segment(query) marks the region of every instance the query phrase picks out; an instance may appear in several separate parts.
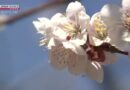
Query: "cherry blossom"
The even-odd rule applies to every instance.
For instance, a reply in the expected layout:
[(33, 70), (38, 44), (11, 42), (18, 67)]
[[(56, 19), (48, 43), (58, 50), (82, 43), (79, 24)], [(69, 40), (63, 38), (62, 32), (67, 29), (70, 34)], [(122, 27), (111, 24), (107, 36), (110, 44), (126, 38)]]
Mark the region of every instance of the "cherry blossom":
[[(65, 48), (69, 48), (73, 51), (78, 54), (85, 55), (85, 53), (83, 49), (82, 49), (80, 45), (82, 45), (86, 42), (87, 36), (87, 32), (86, 32), (89, 22), (88, 24), (89, 20), (89, 16), (86, 14), (85, 9), (81, 4), (82, 3), (80, 3), (76, 1), (77, 2), (73, 2), (69, 4), (66, 11), (66, 15), (64, 15), (60, 13), (55, 14), (51, 19), (51, 20), (46, 19), (38, 21), (35, 21), (33, 22), (36, 27), (40, 33), (44, 35), (46, 32), (46, 38), (43, 40), (41, 41), (48, 41), (49, 43), (50, 38), (54, 38), (58, 40), (59, 40), (60, 44), (61, 42)], [(77, 6), (77, 8), (72, 8), (75, 6)], [(45, 20), (45, 22), (43, 21)]]
[[(103, 80), (104, 75), (103, 68), (104, 65), (110, 64), (114, 63), (117, 59), (116, 53), (117, 55), (117, 53), (129, 56), (130, 58), (130, 53), (124, 49), (128, 46), (130, 41), (129, 32), (130, 25), (129, 22), (129, 17), (127, 17), (127, 15), (126, 10), (129, 9), (128, 5), (124, 6), (125, 3), (123, 1), (123, 9), (117, 5), (107, 4), (102, 7), (100, 11), (95, 13), (90, 19), (90, 17), (86, 12), (85, 8), (80, 2), (76, 1), (70, 3), (67, 8), (65, 14), (59, 13), (57, 13), (50, 19), (44, 17), (40, 18), (37, 19), (40, 21), (34, 21), (33, 23), (35, 26), (37, 30), (43, 37), (41, 41), (41, 45), (46, 45), (49, 50), (49, 61), (52, 66), (57, 69), (60, 70), (67, 68), (69, 72), (70, 72), (75, 75), (86, 75), (90, 77), (91, 79), (96, 80), (96, 81), (101, 83)], [(124, 9), (124, 7), (127, 8), (127, 9)]]

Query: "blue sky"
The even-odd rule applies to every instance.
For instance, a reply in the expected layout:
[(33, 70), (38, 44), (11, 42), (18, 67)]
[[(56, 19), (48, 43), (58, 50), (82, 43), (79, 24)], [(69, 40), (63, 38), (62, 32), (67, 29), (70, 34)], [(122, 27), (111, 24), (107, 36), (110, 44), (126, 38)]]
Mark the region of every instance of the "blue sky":
[[(48, 58), (47, 49), (44, 48), (39, 46), (39, 41), (41, 36), (37, 33), (35, 28), (32, 23), (33, 20), (37, 20), (38, 17), (47, 17), (49, 18), (58, 12), (65, 12), (66, 5), (62, 5), (54, 8), (49, 9), (45, 11), (40, 12), (36, 14), (21, 20), (13, 24), (7, 26), (5, 30), (0, 32), (0, 42), (1, 40), (0, 49), (0, 88), (7, 88), (4, 90), (58, 90), (130, 90), (130, 86), (128, 85), (130, 80), (130, 74), (129, 70), (130, 66), (130, 63), (126, 57), (120, 56), (118, 61), (114, 64), (110, 65), (104, 67), (105, 73), (105, 79), (103, 84), (98, 84), (94, 81), (89, 79), (88, 77), (74, 76), (70, 74), (67, 70), (59, 71), (56, 70), (51, 67), (48, 63)], [(109, 3), (116, 4), (120, 5), (121, 1), (122, 0), (81, 0), (81, 2), (86, 8), (87, 14), (91, 15), (100, 10), (101, 7), (105, 4)], [(20, 11), (24, 11), (28, 9), (47, 2), (48, 0), (26, 0), (21, 1), (17, 0), (0, 0), (0, 4), (19, 4), (20, 6)], [(113, 84), (116, 89), (111, 88)]]

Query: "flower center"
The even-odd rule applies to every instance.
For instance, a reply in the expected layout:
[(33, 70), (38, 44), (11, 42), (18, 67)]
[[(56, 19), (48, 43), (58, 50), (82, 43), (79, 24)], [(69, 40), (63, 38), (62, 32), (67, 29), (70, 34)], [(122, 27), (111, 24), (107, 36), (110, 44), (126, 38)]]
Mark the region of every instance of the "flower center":
[(95, 32), (96, 30), (96, 34), (97, 36), (96, 37), (102, 40), (104, 40), (107, 36), (107, 27), (103, 21), (101, 19), (100, 15), (96, 16), (98, 17), (95, 17), (93, 25)]
[(65, 32), (67, 32), (69, 34), (66, 38), (66, 40), (70, 40), (72, 38), (76, 38), (78, 34), (81, 34), (81, 31), (80, 26), (76, 26), (71, 24), (65, 24), (64, 27)]

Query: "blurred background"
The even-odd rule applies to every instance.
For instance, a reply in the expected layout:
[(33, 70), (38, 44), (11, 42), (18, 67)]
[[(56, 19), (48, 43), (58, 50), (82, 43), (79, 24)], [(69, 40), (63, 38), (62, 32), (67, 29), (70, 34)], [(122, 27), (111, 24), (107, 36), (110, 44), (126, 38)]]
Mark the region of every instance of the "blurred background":
[[(7, 25), (5, 29), (4, 30), (0, 32), (0, 90), (130, 90), (130, 71), (129, 73), (130, 66), (130, 62), (127, 57), (126, 57), (119, 55), (118, 61), (115, 63), (111, 65), (104, 66), (105, 77), (104, 78), (104, 82), (101, 84), (98, 83), (86, 76), (75, 76), (71, 74), (66, 70), (58, 71), (51, 67), (48, 62), (48, 52), (46, 48), (42, 47), (39, 46), (39, 42), (41, 37), (36, 31), (35, 27), (33, 26), (32, 21), (37, 20), (38, 17), (47, 17), (49, 18), (55, 14), (55, 13), (60, 12), (64, 13), (66, 9), (67, 5), (68, 4), (61, 4), (63, 5), (58, 5), (52, 8), (49, 8), (36, 14), (30, 16), (20, 20), (14, 23)], [(25, 11), (32, 8), (42, 4), (43, 3), (47, 3), (52, 0), (0, 0), (0, 5), (8, 5), (12, 4), (19, 5), (20, 9), (17, 11), (9, 11), (7, 12), (0, 10), (0, 14), (4, 14), (11, 15)], [(100, 10), (103, 5), (109, 3), (121, 5), (121, 0), (80, 0), (80, 1), (86, 8), (87, 13), (91, 16), (96, 12)]]

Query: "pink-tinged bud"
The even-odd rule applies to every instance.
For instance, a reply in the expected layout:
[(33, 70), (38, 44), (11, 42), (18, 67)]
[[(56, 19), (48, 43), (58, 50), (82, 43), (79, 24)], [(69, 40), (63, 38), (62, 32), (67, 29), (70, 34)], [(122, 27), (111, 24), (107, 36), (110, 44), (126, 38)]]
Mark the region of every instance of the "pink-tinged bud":
[(122, 5), (123, 9), (130, 9), (130, 0), (122, 0)]

